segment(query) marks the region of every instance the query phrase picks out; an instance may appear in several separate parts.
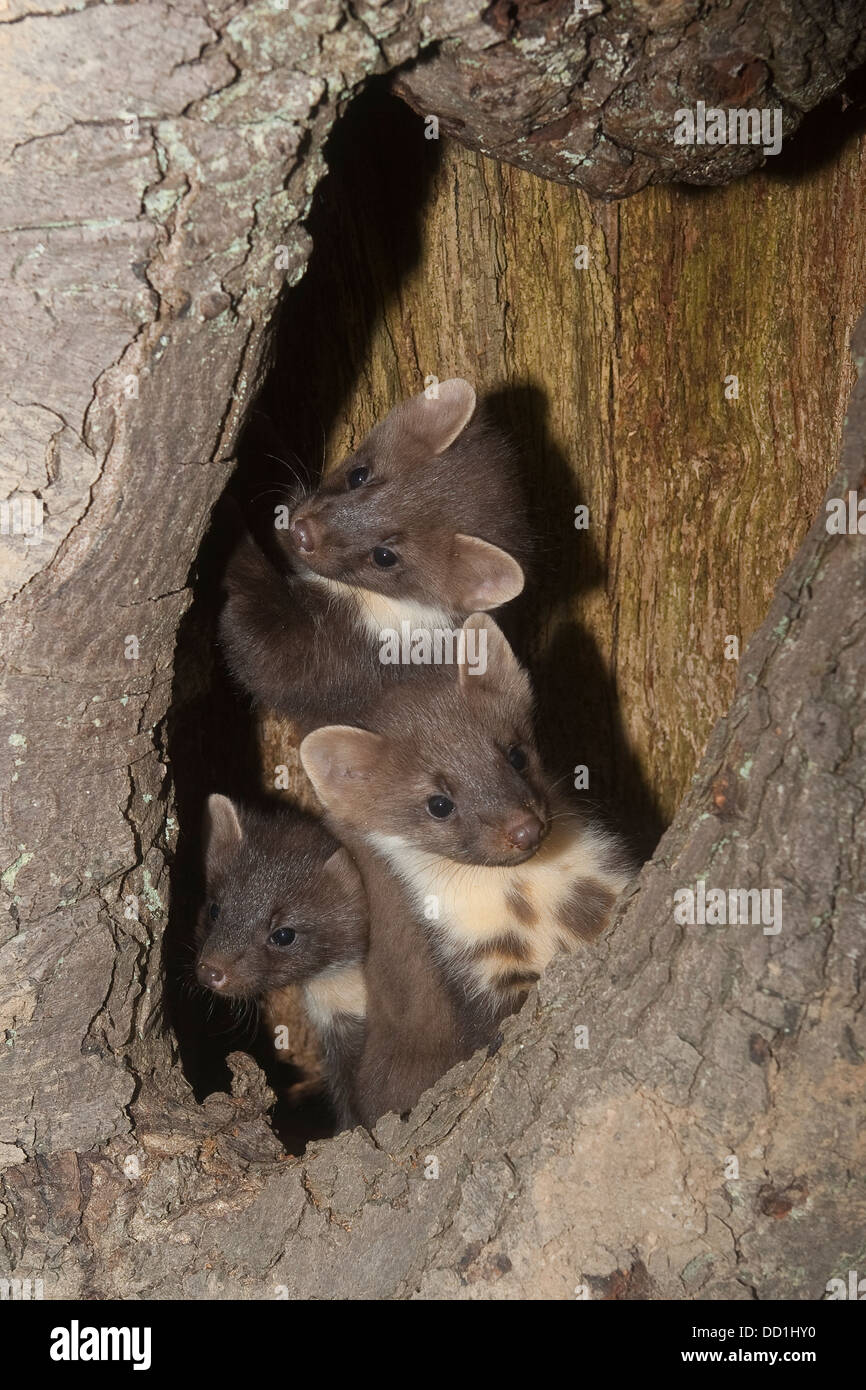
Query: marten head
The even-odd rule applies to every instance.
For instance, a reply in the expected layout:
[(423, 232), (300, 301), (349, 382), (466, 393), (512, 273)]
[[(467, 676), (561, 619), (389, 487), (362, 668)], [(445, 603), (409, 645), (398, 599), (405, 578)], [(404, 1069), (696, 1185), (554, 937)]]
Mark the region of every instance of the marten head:
[(486, 662), (463, 660), (454, 668), (430, 667), (416, 680), (406, 680), (386, 693), (369, 717), (369, 727), (325, 726), (308, 735), (300, 747), (302, 763), (333, 824), (350, 827), (374, 846), (396, 850), (403, 844), (467, 864), (511, 866), (532, 857), (551, 824), (546, 782), (532, 728), (532, 694), (529, 680), (495, 622), (485, 614), (474, 614), (463, 625), (464, 635), (486, 643)]
[(362, 960), (366, 948), (367, 916), (366, 898), (360, 875), (347, 850), (339, 845), (321, 824), (298, 811), (281, 808), (267, 814), (236, 806), (229, 798), (213, 793), (206, 803), (203, 832), (207, 897), (198, 922), (197, 982), (229, 998), (256, 998), (287, 984), (301, 984), (328, 968)]
[(476, 393), (467, 381), (457, 378), (437, 384), (434, 397), (423, 393), (397, 406), (371, 433), (356, 452), (324, 478), (318, 489), (295, 506), (288, 531), (277, 534), (290, 550), (295, 568), (397, 600), (412, 600), (455, 616), (498, 607), (519, 594), (525, 578), (518, 560), (527, 548), (523, 506), (510, 448), (488, 422), (475, 417)]

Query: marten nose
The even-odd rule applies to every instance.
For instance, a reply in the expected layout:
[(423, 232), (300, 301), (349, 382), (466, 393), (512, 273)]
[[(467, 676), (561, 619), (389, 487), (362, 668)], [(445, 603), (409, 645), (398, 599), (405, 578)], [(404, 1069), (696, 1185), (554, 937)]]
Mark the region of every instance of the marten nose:
[(290, 533), (299, 550), (304, 553), (311, 553), (321, 541), (321, 533), (319, 528), (311, 517), (298, 517), (293, 520), (290, 529)]
[(197, 965), (196, 972), (199, 983), (215, 991), (223, 990), (228, 980), (222, 967), (201, 960)]
[(512, 847), (522, 852), (536, 847), (540, 842), (543, 829), (542, 822), (533, 814), (527, 814), (512, 822), (505, 827), (505, 835), (508, 842)]

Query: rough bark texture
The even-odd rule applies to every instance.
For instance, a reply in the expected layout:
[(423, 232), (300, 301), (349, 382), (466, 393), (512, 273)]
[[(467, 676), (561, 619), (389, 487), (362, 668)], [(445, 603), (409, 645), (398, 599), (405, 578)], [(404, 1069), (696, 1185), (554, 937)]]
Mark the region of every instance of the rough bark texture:
[[(235, 1098), (214, 1095), (198, 1108), (179, 1068), (173, 1036), (161, 1025), (161, 965), (170, 869), (179, 832), (168, 751), (166, 713), (186, 674), (172, 663), (178, 625), (190, 601), (189, 575), (258, 384), (280, 291), (301, 276), (311, 243), (300, 222), (323, 171), (323, 140), (347, 98), (370, 75), (413, 60), (420, 46), (449, 36), (478, 51), (486, 24), (475, 5), (10, 5), (0, 26), (0, 128), (10, 133), (3, 155), (2, 277), (8, 283), (2, 379), (13, 384), (2, 410), (8, 491), (47, 503), (44, 541), (10, 537), (5, 552), (1, 1165), (5, 1168), (2, 1265), (45, 1280), (47, 1294), (271, 1297), (280, 1284), (299, 1296), (567, 1294), (586, 1279), (595, 1292), (691, 1296), (729, 1290), (818, 1294), (830, 1275), (854, 1262), (851, 1231), (862, 1230), (862, 1191), (854, 1189), (853, 1085), (863, 1071), (853, 933), (862, 868), (863, 568), (856, 538), (831, 540), (817, 526), (741, 668), (739, 696), (638, 898), (602, 951), (556, 968), (493, 1058), (463, 1067), (404, 1123), (314, 1147), (302, 1163), (282, 1157), (263, 1117), (262, 1079), (248, 1060), (238, 1060)], [(785, 883), (785, 930), (766, 938), (753, 928), (732, 935), (671, 926), (670, 891), (706, 868), (723, 886)], [(838, 366), (858, 268), (840, 294), (839, 317), (806, 354), (839, 372), (835, 386), (819, 372), (815, 414), (803, 407), (815, 450), (833, 441), (832, 406), (845, 369)], [(845, 480), (862, 481), (863, 404), (853, 425)], [(828, 175), (843, 210), (854, 167)], [(723, 1183), (724, 1155), (738, 1153), (743, 1178)], [(573, 1048), (573, 1022), (589, 1023), (591, 1049)], [(423, 1178), (424, 1155), (439, 1157), (440, 1178)], [(588, 227), (601, 256), (601, 223)]]
[(774, 3), (761, 0), (494, 0), (484, 11), (486, 28), (443, 46), (395, 79), (396, 88), (420, 113), (437, 115), (443, 129), (475, 149), (551, 179), (580, 186), (597, 197), (624, 197), (649, 184), (675, 179), (696, 184), (720, 184), (759, 165), (764, 157), (762, 145), (678, 144), (674, 139), (681, 110), (747, 108), (779, 111), (786, 136), (866, 58), (866, 37), (861, 0), (815, 7), (798, 0)]

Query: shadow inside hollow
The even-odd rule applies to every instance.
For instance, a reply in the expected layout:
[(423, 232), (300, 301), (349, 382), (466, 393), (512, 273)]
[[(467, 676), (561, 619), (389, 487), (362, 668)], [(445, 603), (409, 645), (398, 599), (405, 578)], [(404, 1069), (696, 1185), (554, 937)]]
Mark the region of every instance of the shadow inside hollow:
[(354, 101), (348, 114), (335, 128), (326, 150), (329, 173), (317, 193), (307, 225), (314, 245), (305, 276), (286, 299), (275, 338), (273, 366), (239, 450), (239, 465), (232, 487), (259, 539), (272, 535), (273, 507), (288, 488), (315, 483), (322, 471), (326, 439), (369, 358), (371, 336), (385, 309), (421, 258), (424, 213), (440, 157), (438, 142), (424, 140), (421, 120), (376, 80)]
[(383, 306), (420, 257), (422, 216), (439, 156), (437, 144), (418, 137), (423, 126), (404, 104), (374, 82), (335, 130), (325, 153), (330, 171), (316, 196), (308, 224), (315, 245), (305, 276), (285, 299), (274, 337), (270, 370), (238, 448), (238, 467), (216, 509), (192, 576), (193, 602), (179, 628), (166, 747), (175, 789), (180, 832), (171, 874), (171, 907), (165, 940), (165, 1011), (176, 1037), (182, 1069), (199, 1100), (230, 1085), (226, 1056), (236, 1048), (252, 1052), (279, 1098), (271, 1122), (292, 1153), (333, 1128), (325, 1100), (311, 1091), (298, 1069), (275, 1060), (273, 1049), (248, 1015), (238, 1024), (228, 1005), (194, 984), (195, 925), (204, 897), (201, 832), (205, 798), (215, 790), (248, 803), (263, 800), (257, 718), (249, 700), (235, 689), (219, 654), (216, 639), (223, 573), (244, 520), (265, 548), (273, 553), (273, 507), (293, 491), (316, 482), (322, 463), (324, 441), (369, 352), (370, 337)]
[[(605, 563), (591, 529), (575, 528), (576, 507), (588, 504), (569, 459), (550, 437), (548, 395), (538, 383), (507, 388), (487, 398), (492, 414), (518, 444), (534, 538), (534, 557), (524, 592), (502, 617), (502, 626), (532, 674), (535, 689), (539, 746), (545, 763), (559, 785), (574, 792), (581, 803), (625, 833), (640, 860), (648, 858), (666, 828), (659, 804), (632, 748), (621, 714), (621, 700), (615, 676), (611, 673), (593, 636), (573, 614), (581, 598), (605, 583)], [(575, 769), (585, 766), (590, 781), (585, 791), (575, 784)]]
[(226, 1054), (249, 1039), (249, 1032), (232, 1026), (232, 1015), (226, 1004), (198, 987), (194, 980), (195, 926), (204, 895), (201, 831), (206, 796), (214, 790), (246, 800), (257, 786), (255, 729), (249, 703), (234, 689), (216, 653), (216, 621), (220, 604), (220, 581), (235, 534), (231, 509), (219, 504), (198, 558), (192, 584), (194, 598), (180, 625), (176, 646), (173, 690), (167, 727), (166, 745), (178, 811), (179, 835), (171, 873), (171, 909), (164, 943), (166, 978), (164, 999), (167, 1016), (176, 1036), (183, 1071), (200, 1100), (214, 1089), (228, 1089), (229, 1076), (223, 1061)]
[(795, 133), (786, 139), (779, 154), (768, 159), (763, 171), (772, 177), (800, 178), (815, 170), (829, 166), (837, 157), (841, 146), (866, 132), (866, 63), (849, 75), (836, 93), (806, 114)]
[(206, 540), (199, 555), (193, 586), (195, 597), (181, 624), (177, 643), (171, 712), (167, 727), (167, 748), (175, 789), (180, 831), (171, 871), (171, 908), (165, 939), (165, 1011), (177, 1042), (182, 1069), (199, 1102), (213, 1091), (228, 1091), (231, 1077), (225, 1059), (231, 1051), (245, 1050), (256, 1058), (278, 1098), (271, 1118), (275, 1129), (290, 1152), (301, 1152), (308, 1139), (332, 1133), (333, 1123), (326, 1100), (310, 1089), (300, 1068), (277, 1060), (272, 1046), (260, 1033), (258, 1009), (251, 1005), (233, 1005), (197, 985), (193, 973), (196, 955), (195, 925), (204, 900), (203, 850), (201, 832), (206, 796), (217, 790), (247, 804), (263, 805), (256, 720), (250, 701), (235, 689), (217, 652), (216, 633), (221, 577), (237, 534), (237, 510), (225, 498), (217, 508)]

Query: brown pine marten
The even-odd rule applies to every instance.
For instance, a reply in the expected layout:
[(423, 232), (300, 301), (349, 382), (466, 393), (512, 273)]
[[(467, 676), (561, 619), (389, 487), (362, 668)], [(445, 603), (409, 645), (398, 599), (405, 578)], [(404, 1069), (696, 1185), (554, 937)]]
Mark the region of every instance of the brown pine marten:
[(395, 407), (341, 466), (329, 472), (314, 493), (288, 499), (283, 511), (287, 526), (274, 532), (282, 557), (279, 571), (248, 535), (237, 549), (225, 575), (227, 599), (220, 621), (220, 638), (232, 674), (257, 703), (292, 718), (306, 731), (322, 723), (357, 719), (393, 678), (406, 676), (406, 668), (384, 663), (380, 657), (381, 633), (407, 622), (412, 630), (458, 626), (471, 611), (499, 608), (522, 591), (529, 540), (514, 456), (510, 446), (476, 405), (475, 391), (469, 383), (456, 377)]
[(366, 727), (324, 726), (306, 736), (300, 757), (336, 835), (350, 848), (365, 881), (370, 905), (370, 941), (366, 963), (367, 1028), (357, 1067), (355, 1094), (358, 1116), (368, 1125), (387, 1110), (407, 1111), (422, 1092), (458, 1060), (492, 1039), (503, 1016), (515, 1011), (552, 957), (598, 936), (633, 869), (620, 841), (553, 793), (535, 746), (530, 681), (492, 617), (476, 613), (464, 623), (464, 633), (486, 641), (486, 663), (427, 668), (424, 679), (388, 688), (365, 718)]
[(322, 1046), (328, 1088), (340, 1129), (352, 1123), (350, 1092), (364, 1033), (366, 991), (363, 970), (368, 924), (367, 901), (361, 876), (348, 851), (318, 821), (296, 809), (282, 805), (266, 812), (236, 805), (226, 796), (214, 794), (207, 799), (204, 820), (206, 899), (198, 922), (196, 977), (200, 984), (225, 998), (266, 1001), (287, 985), (301, 985), (306, 1009)]

